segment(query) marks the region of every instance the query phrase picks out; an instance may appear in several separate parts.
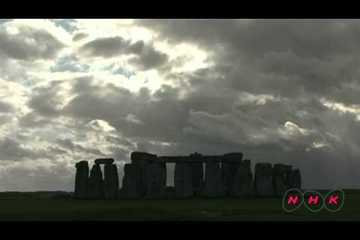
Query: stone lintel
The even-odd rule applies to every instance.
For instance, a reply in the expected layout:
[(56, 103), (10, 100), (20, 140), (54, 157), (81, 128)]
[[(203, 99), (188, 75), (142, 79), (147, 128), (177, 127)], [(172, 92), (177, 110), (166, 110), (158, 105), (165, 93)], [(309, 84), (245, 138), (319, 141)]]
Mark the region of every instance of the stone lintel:
[(100, 158), (95, 160), (95, 164), (112, 164), (114, 161), (114, 159), (110, 158)]
[(203, 163), (210, 162), (232, 162), (237, 163), (241, 162), (241, 158), (237, 159), (230, 159), (223, 157), (225, 156), (220, 155), (206, 156), (203, 155), (199, 156), (195, 156), (197, 157), (189, 156), (159, 156), (158, 159), (160, 161), (172, 163), (181, 162), (205, 162)]

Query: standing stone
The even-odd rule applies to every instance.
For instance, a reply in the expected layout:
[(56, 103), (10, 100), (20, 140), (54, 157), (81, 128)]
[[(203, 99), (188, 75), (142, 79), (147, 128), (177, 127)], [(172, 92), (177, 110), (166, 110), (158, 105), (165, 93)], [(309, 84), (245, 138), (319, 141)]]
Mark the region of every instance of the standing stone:
[(149, 165), (152, 162), (157, 160), (157, 155), (144, 152), (132, 152), (131, 155), (132, 164), (134, 164), (138, 169), (139, 173), (138, 186), (138, 190), (141, 196), (143, 196), (147, 195), (148, 187), (147, 179), (150, 177), (147, 175), (151, 174), (151, 168), (149, 171)]
[(146, 181), (148, 172), (147, 170), (149, 163), (149, 161), (145, 160), (137, 161), (132, 163), (136, 166), (138, 174), (138, 190), (139, 192), (142, 197), (146, 195), (147, 191)]
[(290, 166), (282, 164), (275, 164), (273, 168), (273, 182), (274, 192), (276, 196), (281, 197), (285, 194), (284, 193), (288, 190), (288, 181), (287, 183), (288, 177), (288, 170)]
[(240, 163), (235, 175), (231, 193), (230, 194), (231, 196), (240, 197), (248, 197), (253, 195), (254, 193), (253, 175), (251, 171), (251, 164), (250, 160), (245, 160)]
[(105, 164), (104, 169), (104, 191), (105, 199), (116, 199), (118, 194), (119, 187), (119, 183), (118, 174), (117, 168), (115, 164)]
[(263, 197), (267, 197), (275, 195), (274, 194), (273, 183), (272, 174), (273, 176), (272, 165), (269, 163), (257, 163), (255, 167), (255, 188), (257, 196)]
[(166, 192), (167, 182), (167, 169), (166, 162), (162, 162), (164, 163), (161, 163), (161, 184), (164, 188), (164, 192)]
[(224, 194), (224, 190), (222, 178), (222, 172), (220, 166), (220, 162), (214, 161), (207, 161), (206, 164), (205, 181), (205, 185), (203, 191), (203, 195), (207, 197), (216, 197), (223, 196)]
[(89, 187), (89, 197), (92, 199), (103, 199), (104, 197), (104, 186), (101, 168), (99, 164), (94, 164), (90, 172)]
[(201, 192), (201, 190), (204, 184), (203, 173), (203, 163), (201, 162), (195, 162), (191, 163), (192, 182), (193, 191), (195, 196), (198, 196)]
[(193, 194), (196, 196), (199, 196), (203, 187), (204, 183), (204, 173), (203, 162), (201, 161), (202, 155), (196, 152), (192, 154), (190, 154), (191, 165), (192, 181)]
[(192, 167), (191, 163), (189, 163), (177, 162), (175, 166), (174, 184), (175, 186), (175, 195), (180, 198), (184, 198), (193, 196), (194, 191), (192, 182), (193, 180), (192, 175)]
[(230, 154), (226, 154), (221, 158), (223, 159), (222, 164), (222, 172), (224, 188), (224, 191), (226, 195), (231, 195), (231, 191), (232, 191), (235, 178), (235, 176), (241, 163), (243, 155), (242, 153), (228, 153)]
[(301, 189), (301, 174), (299, 169), (294, 169), (296, 170), (292, 170), (289, 175), (289, 188), (296, 188)]
[(285, 177), (286, 175), (285, 180), (285, 181), (287, 189), (290, 189), (291, 187), (291, 181), (290, 177), (291, 179), (292, 166), (290, 165), (285, 165), (285, 170), (286, 172)]
[(161, 162), (154, 161), (150, 161), (146, 166), (145, 172), (146, 180), (145, 178), (146, 192), (146, 197), (149, 198), (159, 198), (164, 197), (165, 193), (166, 183), (166, 167), (165, 163)]
[(86, 199), (88, 196), (88, 185), (89, 169), (88, 162), (86, 161), (81, 161), (77, 163), (76, 163), (75, 167), (76, 167), (75, 185), (74, 194), (75, 198), (80, 199)]
[(141, 170), (138, 165), (137, 165), (130, 163), (126, 163), (124, 167), (124, 175), (122, 185), (122, 196), (125, 198), (138, 198), (142, 197), (142, 190), (141, 183), (142, 185), (141, 178)]

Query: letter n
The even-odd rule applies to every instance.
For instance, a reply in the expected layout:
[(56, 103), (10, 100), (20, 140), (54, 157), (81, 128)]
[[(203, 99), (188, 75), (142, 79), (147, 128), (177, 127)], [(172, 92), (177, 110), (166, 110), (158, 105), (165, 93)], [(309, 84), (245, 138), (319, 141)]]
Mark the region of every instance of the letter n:
[(288, 205), (297, 205), (299, 201), (299, 197), (296, 195), (292, 196), (294, 195), (290, 195), (288, 198), (288, 202), (287, 200)]

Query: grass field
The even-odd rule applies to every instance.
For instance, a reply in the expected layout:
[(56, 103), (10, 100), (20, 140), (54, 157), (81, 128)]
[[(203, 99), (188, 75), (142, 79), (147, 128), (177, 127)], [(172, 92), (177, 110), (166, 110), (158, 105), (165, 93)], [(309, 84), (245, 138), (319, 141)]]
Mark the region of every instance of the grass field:
[(312, 213), (306, 210), (304, 206), (292, 213), (285, 213), (282, 209), (282, 199), (232, 199), (228, 198), (218, 199), (157, 200), (116, 200), (112, 201), (92, 200), (52, 199), (47, 198), (45, 193), (28, 194), (0, 193), (0, 221), (25, 220), (42, 220), (46, 221), (59, 220), (63, 221), (92, 220), (99, 220), (150, 221), (154, 220), (169, 221), (309, 221), (349, 221), (360, 221), (360, 190), (347, 190), (345, 193), (345, 203), (343, 207), (339, 212), (333, 213), (328, 212), (324, 209), (318, 213)]

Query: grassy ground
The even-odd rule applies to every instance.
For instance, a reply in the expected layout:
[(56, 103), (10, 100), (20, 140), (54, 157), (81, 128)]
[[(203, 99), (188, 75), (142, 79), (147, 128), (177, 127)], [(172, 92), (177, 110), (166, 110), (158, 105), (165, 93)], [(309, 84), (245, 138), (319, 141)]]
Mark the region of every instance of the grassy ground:
[(199, 220), (204, 221), (275, 221), (315, 221), (319, 220), (332, 221), (343, 221), (360, 220), (360, 190), (347, 190), (345, 198), (345, 203), (343, 208), (340, 212), (334, 213), (327, 212), (324, 208), (320, 213), (312, 213), (308, 211), (303, 207), (293, 213), (285, 213), (282, 209), (281, 199), (198, 199), (176, 200), (116, 200), (112, 201), (92, 200), (50, 199), (43, 197), (36, 198), (33, 196), (45, 196), (45, 193), (31, 194), (0, 193), (0, 220), (4, 221), (15, 220), (64, 220), (68, 221), (85, 220), (130, 220), (141, 221), (146, 220), (187, 221), (195, 221)]

